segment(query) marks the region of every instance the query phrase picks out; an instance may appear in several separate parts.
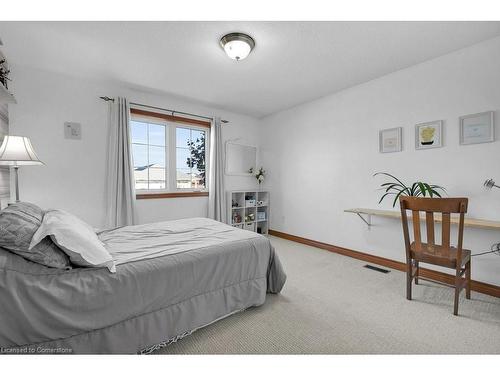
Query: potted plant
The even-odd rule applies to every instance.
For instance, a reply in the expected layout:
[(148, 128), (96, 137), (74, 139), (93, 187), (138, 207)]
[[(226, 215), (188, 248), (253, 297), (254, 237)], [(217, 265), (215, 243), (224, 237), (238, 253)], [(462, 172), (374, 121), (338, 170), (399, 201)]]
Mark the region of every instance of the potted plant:
[(400, 196), (431, 197), (441, 197), (441, 193), (438, 191), (446, 192), (445, 188), (440, 186), (418, 181), (410, 185), (405, 184), (401, 180), (390, 174), (385, 172), (377, 172), (373, 176), (383, 175), (391, 178), (391, 180), (382, 184), (380, 190), (384, 190), (384, 194), (380, 197), (379, 205), (388, 195), (394, 195), (393, 206), (394, 208)]

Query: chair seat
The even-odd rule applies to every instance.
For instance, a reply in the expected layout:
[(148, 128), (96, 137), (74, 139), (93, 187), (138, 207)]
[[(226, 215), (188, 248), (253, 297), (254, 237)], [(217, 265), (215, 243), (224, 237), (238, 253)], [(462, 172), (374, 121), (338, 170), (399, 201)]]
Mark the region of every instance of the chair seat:
[[(457, 265), (457, 249), (454, 247), (444, 247), (440, 245), (421, 243), (421, 248), (417, 250), (414, 241), (410, 247), (411, 258), (423, 262), (455, 269)], [(466, 249), (462, 249), (462, 253), (461, 266), (465, 265), (470, 259), (471, 251)]]

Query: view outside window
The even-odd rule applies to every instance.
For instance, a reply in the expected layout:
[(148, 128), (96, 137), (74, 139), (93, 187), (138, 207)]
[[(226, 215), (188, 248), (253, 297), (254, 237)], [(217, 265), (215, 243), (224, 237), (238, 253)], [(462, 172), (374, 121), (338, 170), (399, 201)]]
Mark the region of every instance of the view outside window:
[(166, 126), (139, 121), (130, 121), (131, 131), (131, 140), (133, 157), (135, 184), (136, 190), (151, 190), (166, 189)]
[(206, 143), (206, 132), (202, 130), (188, 128), (176, 127), (176, 185), (178, 189), (204, 189), (206, 177), (205, 174), (206, 169), (205, 165)]
[[(150, 123), (146, 120), (133, 119), (130, 123), (131, 139), (135, 185), (136, 190), (169, 190), (167, 175), (170, 179), (170, 190), (182, 189), (199, 190), (205, 189), (206, 179), (205, 173), (206, 145), (206, 130), (165, 124)], [(168, 148), (167, 135), (170, 130), (175, 136), (175, 148)], [(175, 163), (175, 178), (167, 171), (169, 159), (172, 165)]]

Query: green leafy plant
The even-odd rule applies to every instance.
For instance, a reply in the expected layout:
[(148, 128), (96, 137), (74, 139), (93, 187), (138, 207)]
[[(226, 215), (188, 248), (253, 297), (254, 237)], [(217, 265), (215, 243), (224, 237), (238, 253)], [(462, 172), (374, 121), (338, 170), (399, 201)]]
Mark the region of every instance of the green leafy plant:
[(385, 172), (378, 172), (373, 175), (374, 177), (380, 175), (389, 177), (393, 180), (382, 184), (380, 190), (384, 190), (384, 193), (381, 197), (378, 203), (380, 204), (387, 196), (394, 195), (393, 206), (394, 208), (400, 196), (431, 197), (441, 197), (440, 191), (446, 193), (446, 188), (436, 185), (432, 185), (428, 183), (419, 181), (415, 182), (408, 186), (395, 176)]

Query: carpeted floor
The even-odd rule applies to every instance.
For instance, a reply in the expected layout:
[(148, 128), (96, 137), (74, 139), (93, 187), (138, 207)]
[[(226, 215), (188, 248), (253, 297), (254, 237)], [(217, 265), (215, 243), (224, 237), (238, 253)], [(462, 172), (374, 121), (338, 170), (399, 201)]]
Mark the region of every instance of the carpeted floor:
[(458, 317), (452, 316), (453, 289), (426, 282), (414, 287), (414, 301), (405, 300), (405, 273), (395, 271), (385, 274), (363, 268), (364, 262), (278, 238), (270, 237), (289, 277), (281, 295), (268, 295), (264, 305), (236, 314), (197, 331), (176, 343), (155, 352), (157, 354), (294, 354), (309, 353), (342, 354), (371, 353), (375, 354), (396, 353), (406, 354), (417, 353), (500, 353), (500, 299), (472, 292), (472, 300), (466, 300), (462, 292)]

